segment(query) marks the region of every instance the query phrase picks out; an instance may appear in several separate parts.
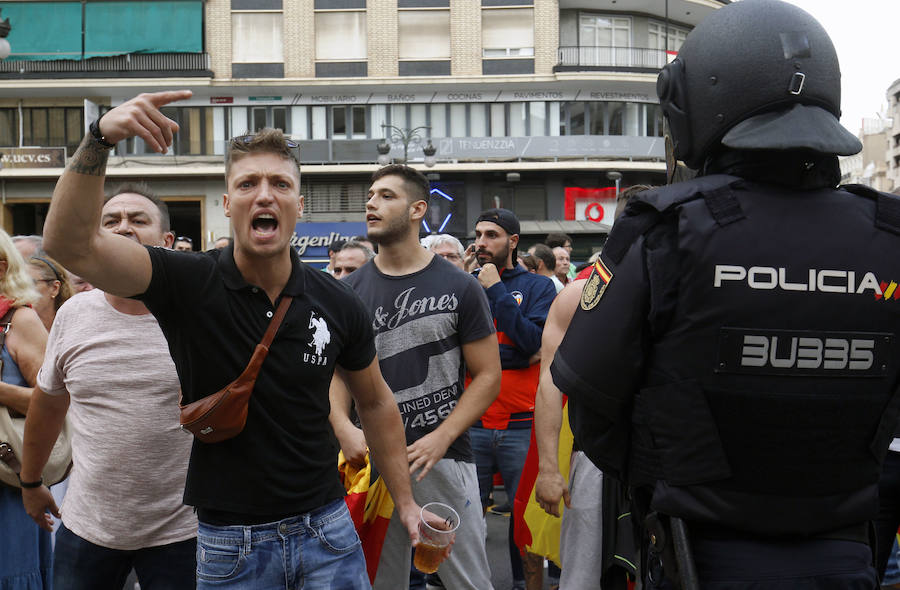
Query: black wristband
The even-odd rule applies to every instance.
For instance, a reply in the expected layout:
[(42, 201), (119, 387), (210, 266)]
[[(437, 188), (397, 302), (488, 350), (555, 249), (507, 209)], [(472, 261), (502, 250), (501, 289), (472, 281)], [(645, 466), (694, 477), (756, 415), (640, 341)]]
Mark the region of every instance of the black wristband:
[(30, 482), (23, 482), (19, 477), (20, 486), (25, 489), (32, 489), (37, 488), (43, 485), (43, 481), (41, 477), (38, 481)]
[(99, 122), (103, 115), (99, 117), (89, 125), (89, 131), (94, 141), (103, 147), (110, 149), (115, 147), (115, 144), (109, 143), (104, 136), (103, 136), (99, 127)]

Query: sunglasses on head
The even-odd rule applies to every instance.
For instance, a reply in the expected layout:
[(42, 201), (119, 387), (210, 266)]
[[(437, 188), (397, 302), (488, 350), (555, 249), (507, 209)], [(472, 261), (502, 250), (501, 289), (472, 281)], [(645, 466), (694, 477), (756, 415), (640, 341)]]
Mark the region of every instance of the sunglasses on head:
[[(283, 137), (284, 145), (288, 148), (295, 160), (299, 163), (300, 159), (300, 143), (287, 137)], [(250, 144), (256, 136), (255, 134), (249, 134), (232, 138), (230, 142), (237, 143)]]
[(189, 243), (193, 246), (193, 240), (189, 237), (184, 236), (180, 236), (176, 238), (176, 242), (180, 241)]

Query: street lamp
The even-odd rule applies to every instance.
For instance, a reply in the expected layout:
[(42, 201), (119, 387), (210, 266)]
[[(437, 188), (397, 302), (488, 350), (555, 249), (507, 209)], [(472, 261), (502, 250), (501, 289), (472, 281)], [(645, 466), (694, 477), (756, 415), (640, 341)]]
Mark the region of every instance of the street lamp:
[(7, 58), (11, 52), (11, 48), (9, 43), (6, 38), (11, 30), (11, 26), (7, 17), (6, 19), (0, 20), (0, 60)]
[(398, 143), (403, 144), (403, 164), (408, 164), (408, 150), (410, 144), (421, 144), (424, 139), (427, 143), (422, 149), (424, 156), (424, 163), (426, 167), (433, 167), (436, 162), (436, 149), (433, 145), (430, 138), (423, 138), (419, 131), (430, 131), (430, 126), (421, 126), (410, 129), (401, 128), (393, 125), (381, 124), (382, 130), (387, 132), (384, 140), (376, 146), (379, 155), (377, 160), (379, 165), (383, 166), (389, 164), (391, 160), (390, 155), (391, 144)]
[(617, 201), (619, 196), (620, 190), (620, 182), (622, 178), (622, 174), (617, 171), (610, 171), (606, 173), (606, 178), (615, 182), (616, 192), (616, 199)]

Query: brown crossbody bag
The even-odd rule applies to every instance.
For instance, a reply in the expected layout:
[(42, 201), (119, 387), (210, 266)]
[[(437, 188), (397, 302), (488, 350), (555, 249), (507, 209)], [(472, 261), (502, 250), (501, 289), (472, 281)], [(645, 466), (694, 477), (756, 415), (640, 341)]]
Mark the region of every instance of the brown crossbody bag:
[(238, 378), (219, 391), (187, 405), (180, 405), (181, 412), (180, 422), (182, 429), (190, 432), (199, 440), (206, 443), (215, 443), (234, 437), (242, 431), (246, 423), (249, 400), (254, 388), (257, 377), (276, 333), (292, 301), (292, 297), (283, 296), (262, 340), (256, 347), (246, 368)]

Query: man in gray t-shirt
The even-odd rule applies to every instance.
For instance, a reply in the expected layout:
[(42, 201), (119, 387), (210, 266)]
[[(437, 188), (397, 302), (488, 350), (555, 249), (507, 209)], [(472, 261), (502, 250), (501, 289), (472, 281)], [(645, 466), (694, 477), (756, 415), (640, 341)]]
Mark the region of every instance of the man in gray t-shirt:
[[(487, 299), (477, 280), (419, 245), (418, 228), (427, 209), (428, 181), (412, 168), (397, 165), (384, 167), (373, 175), (366, 215), (368, 236), (380, 246), (375, 259), (346, 278), (371, 312), (381, 370), (397, 401), (405, 426), (410, 473), (414, 475), (413, 494), (419, 505), (436, 500), (454, 506), (462, 520), (451, 555), (439, 568), (440, 576), (447, 588), (481, 590), (491, 589), (490, 572), (485, 551), (485, 533), (473, 456), (466, 431), (482, 414), (499, 393), (500, 363), (497, 342)], [(375, 590), (407, 589), (409, 580), (409, 540), (396, 518), (391, 518), (374, 583)], [(344, 402), (333, 405), (332, 420), (345, 452), (354, 444), (359, 448), (358, 433), (349, 423)], [(473, 379), (464, 391), (466, 370)]]
[[(60, 308), (49, 336), (46, 353), (27, 417), (22, 473), (23, 481), (39, 480), (45, 459), (69, 414), (74, 464), (63, 506), (62, 526), (57, 534), (53, 568), (53, 588), (65, 590), (120, 590), (133, 567), (143, 589), (191, 590), (195, 589), (197, 517), (182, 501), (192, 438), (179, 429), (179, 381), (164, 336), (155, 318), (141, 302), (94, 290), (73, 297)], [(142, 185), (124, 185), (103, 206), (101, 222), (105, 228), (145, 245), (172, 246), (167, 206)], [(61, 514), (45, 485), (23, 490), (25, 509), (38, 525), (49, 529), (51, 522), (48, 512), (59, 518)]]

